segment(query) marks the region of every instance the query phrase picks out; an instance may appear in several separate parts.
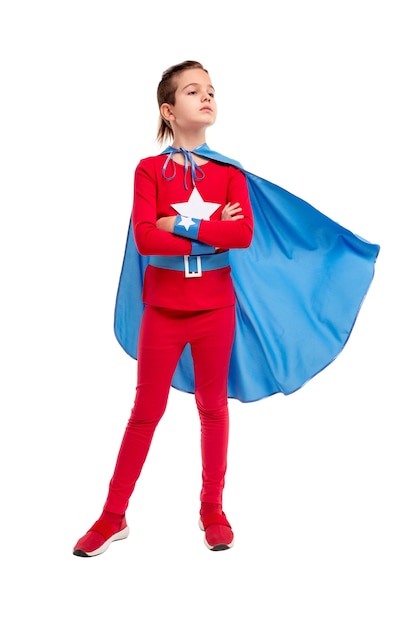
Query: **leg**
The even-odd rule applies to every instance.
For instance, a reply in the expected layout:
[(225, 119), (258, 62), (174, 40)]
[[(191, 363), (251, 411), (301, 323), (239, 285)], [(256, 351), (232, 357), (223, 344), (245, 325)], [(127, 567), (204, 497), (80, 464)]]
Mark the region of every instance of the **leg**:
[(165, 410), (174, 371), (185, 345), (177, 336), (176, 320), (171, 318), (164, 310), (146, 307), (140, 333), (138, 356), (138, 381), (133, 409), (123, 438), (104, 509), (119, 514), (124, 514), (135, 485), (147, 456), (155, 430)]
[(231, 307), (205, 313), (199, 320), (199, 330), (191, 346), (194, 361), (195, 375), (195, 395), (201, 422), (202, 484), (201, 496), (200, 525), (205, 531), (206, 546), (213, 550), (222, 550), (233, 546), (233, 533), (222, 509), (222, 497), (227, 466), (227, 454), (229, 430), (229, 421), (227, 387), (229, 364), (234, 335), (235, 321), (235, 307)]
[(201, 501), (219, 504), (221, 506), (227, 463), (227, 455), (229, 428), (227, 385), (229, 364), (234, 335), (235, 319), (234, 307), (228, 307), (222, 309), (206, 312), (200, 316), (198, 332), (191, 346), (194, 363), (195, 375), (195, 396), (201, 423), (201, 444), (203, 475), (203, 481), (201, 495)]
[(138, 354), (138, 380), (135, 400), (131, 415), (126, 428), (117, 459), (113, 476), (110, 482), (108, 495), (102, 515), (85, 536), (80, 539), (74, 549), (74, 554), (81, 556), (92, 556), (103, 553), (114, 539), (126, 538), (128, 531), (124, 515), (134, 488), (148, 453), (155, 429), (165, 410), (172, 378), (177, 363), (185, 344), (177, 336), (177, 323), (163, 310), (146, 307), (141, 326)]

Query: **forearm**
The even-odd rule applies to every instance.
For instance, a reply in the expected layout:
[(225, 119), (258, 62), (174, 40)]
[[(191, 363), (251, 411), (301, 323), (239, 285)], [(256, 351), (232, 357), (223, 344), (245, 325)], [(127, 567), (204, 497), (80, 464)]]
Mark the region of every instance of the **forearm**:
[(174, 256), (179, 255), (200, 255), (213, 254), (215, 251), (215, 247), (198, 241), (193, 241), (159, 229), (150, 224), (146, 226), (143, 224), (138, 224), (134, 229), (134, 234), (136, 245), (140, 253), (145, 256), (156, 255)]
[(171, 233), (160, 230), (153, 224), (140, 223), (135, 225), (133, 230), (136, 245), (139, 253), (146, 256), (153, 255), (187, 255), (192, 253), (192, 242), (184, 238), (175, 235)]
[[(191, 245), (191, 252), (188, 254), (197, 255), (201, 255), (214, 254), (216, 247), (200, 241), (193, 236), (194, 230), (189, 233), (191, 236), (187, 236), (187, 231), (190, 226), (194, 229), (195, 227), (195, 222), (200, 221), (193, 218), (184, 218), (181, 216), (166, 216), (158, 219), (156, 225), (158, 229), (172, 235), (172, 236), (176, 238), (188, 240)], [(180, 226), (176, 227), (176, 223), (183, 223), (186, 227)], [(185, 236), (181, 235), (184, 229)]]
[(248, 216), (238, 220), (215, 220), (211, 221), (185, 217), (180, 215), (174, 219), (170, 219), (169, 225), (175, 235), (215, 247), (224, 249), (235, 248), (245, 248), (249, 246), (251, 242), (253, 233), (253, 222)]

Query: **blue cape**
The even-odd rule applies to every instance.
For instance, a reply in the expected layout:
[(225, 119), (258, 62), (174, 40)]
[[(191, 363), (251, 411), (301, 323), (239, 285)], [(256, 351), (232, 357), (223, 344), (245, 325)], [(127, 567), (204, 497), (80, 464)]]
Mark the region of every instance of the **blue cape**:
[[(280, 392), (286, 395), (293, 393), (334, 360), (347, 342), (361, 306), (372, 280), (379, 247), (355, 235), (321, 213), (304, 201), (272, 183), (246, 171), (239, 163), (211, 150), (204, 144), (192, 152), (211, 160), (236, 166), (246, 174), (255, 223), (253, 241), (248, 249), (230, 249), (230, 261), (237, 300), (236, 309), (236, 332), (229, 371), (228, 396), (244, 402), (251, 402)], [(143, 310), (142, 295), (143, 275), (149, 260), (137, 251), (130, 222), (116, 301), (114, 329), (118, 341), (128, 354), (136, 360), (138, 336)], [(190, 393), (194, 393), (194, 378), (191, 352), (188, 345), (180, 359), (172, 381), (173, 388)]]

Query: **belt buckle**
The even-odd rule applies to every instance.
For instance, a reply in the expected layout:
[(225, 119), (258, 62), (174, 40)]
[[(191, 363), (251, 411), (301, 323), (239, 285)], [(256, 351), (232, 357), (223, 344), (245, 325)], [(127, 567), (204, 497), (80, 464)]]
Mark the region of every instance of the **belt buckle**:
[(197, 271), (193, 272), (194, 271), (190, 271), (189, 264), (189, 256), (191, 255), (184, 255), (184, 274), (186, 278), (192, 278), (201, 277), (202, 275), (202, 268), (201, 257), (200, 255), (196, 255)]

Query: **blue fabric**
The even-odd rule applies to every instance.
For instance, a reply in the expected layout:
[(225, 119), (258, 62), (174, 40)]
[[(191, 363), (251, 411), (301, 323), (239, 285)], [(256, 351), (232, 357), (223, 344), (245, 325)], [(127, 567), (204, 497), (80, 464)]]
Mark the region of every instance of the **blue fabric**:
[(229, 265), (229, 251), (225, 251), (217, 254), (203, 255), (169, 256), (171, 255), (153, 255), (148, 258), (148, 264), (161, 268), (184, 272), (185, 270), (185, 265), (187, 262), (191, 270), (191, 265), (196, 263), (198, 257), (202, 271), (210, 271), (226, 267)]
[(183, 223), (184, 219), (182, 215), (178, 215), (175, 219), (173, 233), (175, 234), (189, 239), (198, 240), (198, 234), (201, 222), (201, 219), (194, 218), (189, 222), (187, 222), (187, 227)]
[[(167, 158), (162, 169), (162, 174), (165, 179), (169, 181), (176, 177), (176, 165), (173, 159), (174, 154), (181, 153), (183, 156), (185, 161), (184, 174), (184, 187), (188, 191), (187, 176), (189, 168), (193, 188), (196, 182), (202, 180), (205, 176), (204, 170), (196, 164), (191, 152), (181, 148), (177, 149), (177, 148), (170, 147), (164, 150), (162, 154), (168, 154)], [(167, 174), (170, 165), (172, 169), (172, 176)]]
[(192, 255), (207, 255), (214, 254), (215, 252), (215, 247), (201, 242), (196, 241), (192, 241), (191, 244), (192, 247), (191, 252)]
[[(252, 402), (276, 393), (291, 394), (331, 363), (340, 353), (347, 341), (372, 280), (379, 247), (359, 237), (330, 219), (304, 201), (272, 183), (244, 170), (239, 163), (211, 150), (205, 144), (194, 151), (198, 155), (222, 163), (232, 164), (242, 170), (246, 175), (255, 222), (254, 237), (249, 249), (230, 250), (230, 262), (237, 299), (237, 323), (228, 381), (228, 396), (244, 402)], [(125, 351), (137, 359), (137, 337), (143, 310), (141, 295), (143, 276), (148, 260), (137, 253), (130, 224), (115, 309), (115, 335)], [(194, 390), (193, 365), (188, 345), (180, 360), (172, 382), (173, 387), (191, 394)], [(168, 147), (163, 153), (171, 153)]]

